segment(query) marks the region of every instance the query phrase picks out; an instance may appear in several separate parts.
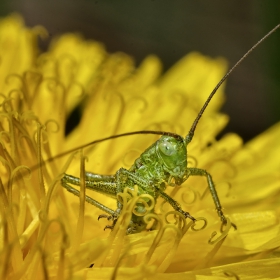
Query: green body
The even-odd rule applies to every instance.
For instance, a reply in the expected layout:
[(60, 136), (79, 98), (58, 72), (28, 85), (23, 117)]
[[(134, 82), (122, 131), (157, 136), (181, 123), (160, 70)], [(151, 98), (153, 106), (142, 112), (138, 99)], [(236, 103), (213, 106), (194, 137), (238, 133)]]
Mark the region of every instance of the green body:
[[(129, 170), (121, 168), (117, 171), (115, 175), (102, 175), (86, 172), (85, 187), (111, 197), (115, 197), (127, 187), (133, 190), (136, 184), (138, 187), (138, 194), (148, 194), (152, 196), (156, 202), (157, 198), (161, 197), (177, 211), (182, 214), (185, 218), (189, 218), (195, 221), (195, 218), (191, 216), (188, 212), (183, 211), (180, 205), (175, 200), (165, 193), (166, 185), (179, 186), (190, 176), (206, 176), (208, 184), (217, 212), (223, 223), (226, 221), (210, 174), (204, 170), (196, 168), (187, 168), (187, 145), (190, 141), (189, 137), (184, 138), (177, 135), (164, 135), (152, 145), (143, 152), (135, 161)], [(110, 215), (102, 215), (99, 217), (113, 217), (113, 220), (116, 221), (122, 209), (122, 204), (117, 200), (117, 210), (111, 209), (90, 197), (86, 196), (86, 201)], [(133, 214), (128, 228), (126, 233), (133, 233), (142, 231), (147, 226), (144, 222), (143, 217)], [(79, 196), (80, 192), (68, 184), (80, 185), (80, 178), (65, 174), (61, 181), (63, 187), (75, 195)], [(137, 205), (136, 209), (138, 213), (145, 212), (143, 205)], [(113, 228), (115, 222), (110, 226), (105, 228)]]

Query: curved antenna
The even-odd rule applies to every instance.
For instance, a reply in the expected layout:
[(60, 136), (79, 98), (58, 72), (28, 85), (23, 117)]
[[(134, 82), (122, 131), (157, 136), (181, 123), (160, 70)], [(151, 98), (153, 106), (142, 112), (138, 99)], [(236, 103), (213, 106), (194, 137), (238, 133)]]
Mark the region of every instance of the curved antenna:
[[(114, 135), (99, 139), (92, 141), (74, 148), (61, 153), (53, 157), (49, 158), (42, 163), (44, 165), (47, 163), (51, 162), (56, 159), (60, 158), (68, 154), (83, 148), (85, 148), (95, 144), (109, 140), (126, 136), (128, 136), (140, 134), (146, 134), (161, 135), (170, 136), (183, 141), (184, 139), (179, 135), (175, 133), (162, 131), (161, 131), (141, 130), (143, 131), (138, 131), (130, 132), (119, 134)], [(31, 171), (35, 170), (38, 166), (38, 165), (31, 167), (30, 170)]]
[(247, 56), (257, 47), (267, 38), (273, 33), (280, 27), (280, 24), (279, 24), (275, 27), (269, 32), (261, 39), (251, 48), (241, 57), (238, 61), (225, 75), (216, 86), (210, 94), (194, 121), (190, 130), (186, 137), (186, 143), (190, 143), (194, 135), (195, 130), (198, 123), (208, 105), (215, 94), (216, 92), (228, 77), (231, 73)]

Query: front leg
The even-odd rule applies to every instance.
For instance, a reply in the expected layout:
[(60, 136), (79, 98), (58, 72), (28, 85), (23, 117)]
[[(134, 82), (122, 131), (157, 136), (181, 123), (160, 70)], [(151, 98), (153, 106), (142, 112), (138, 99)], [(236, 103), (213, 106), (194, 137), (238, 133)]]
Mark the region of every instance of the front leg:
[[(216, 210), (223, 224), (226, 224), (226, 218), (223, 213), (222, 208), (214, 183), (210, 174), (205, 170), (197, 168), (187, 168), (188, 176), (205, 176), (207, 179), (208, 186), (213, 200), (216, 208)], [(235, 228), (233, 229), (237, 229), (236, 225), (232, 223), (232, 226)]]
[(159, 189), (160, 188), (156, 188), (156, 189), (159, 194), (165, 201), (169, 203), (174, 210), (182, 214), (185, 218), (189, 218), (193, 221), (195, 222), (197, 220), (187, 212), (183, 211), (179, 203), (172, 198), (164, 192)]

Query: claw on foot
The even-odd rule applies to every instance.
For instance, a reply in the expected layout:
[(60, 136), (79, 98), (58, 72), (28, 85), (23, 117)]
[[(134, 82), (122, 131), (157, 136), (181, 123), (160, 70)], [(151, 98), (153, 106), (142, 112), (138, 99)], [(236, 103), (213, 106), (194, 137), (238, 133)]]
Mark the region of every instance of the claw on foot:
[(114, 219), (114, 217), (110, 215), (102, 214), (98, 216), (98, 220), (104, 218), (106, 218), (109, 222), (109, 220)]
[(113, 230), (114, 226), (114, 223), (113, 225), (109, 225), (105, 226), (104, 231), (107, 229), (109, 229)]
[(112, 215), (110, 215), (102, 214), (98, 216), (98, 220), (104, 218), (105, 218), (109, 221), (113, 220), (111, 221), (113, 221), (112, 225), (109, 225), (105, 226), (104, 231), (107, 229), (109, 229), (113, 230), (114, 227), (117, 221), (117, 217)]

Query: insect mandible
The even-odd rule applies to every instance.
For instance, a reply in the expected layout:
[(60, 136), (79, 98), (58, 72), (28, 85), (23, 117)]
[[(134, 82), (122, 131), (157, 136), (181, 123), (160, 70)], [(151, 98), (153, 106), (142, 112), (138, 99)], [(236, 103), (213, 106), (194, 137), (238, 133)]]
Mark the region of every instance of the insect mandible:
[[(205, 177), (219, 218), (220, 218), (222, 225), (226, 224), (227, 220), (223, 212), (219, 197), (211, 176), (206, 170), (197, 168), (191, 168), (187, 166), (187, 145), (192, 141), (196, 127), (206, 108), (218, 89), (223, 83), (234, 69), (265, 39), (278, 29), (280, 26), (279, 24), (266, 35), (251, 48), (227, 73), (219, 82), (210, 94), (193, 123), (186, 137), (181, 136), (173, 133), (157, 131), (139, 131), (120, 134), (97, 140), (81, 146), (74, 150), (80, 149), (88, 146), (94, 144), (108, 140), (125, 136), (139, 134), (155, 134), (162, 135), (158, 140), (144, 151), (129, 169), (120, 168), (114, 175), (102, 175), (89, 172), (85, 172), (85, 187), (92, 190), (112, 197), (116, 197), (118, 193), (122, 193), (125, 187), (132, 189), (137, 185), (139, 194), (149, 194), (156, 200), (160, 197), (164, 199), (174, 210), (182, 214), (185, 218), (189, 218), (195, 222), (195, 218), (181, 208), (180, 204), (167, 194), (165, 192), (166, 187), (172, 182), (179, 186), (191, 176), (201, 176)], [(86, 196), (85, 200), (107, 214), (100, 215), (98, 219), (105, 217), (113, 220), (113, 224), (104, 228), (113, 228), (122, 210), (122, 203), (118, 201), (116, 210), (111, 209), (93, 198)], [(76, 196), (80, 196), (80, 192), (69, 184), (80, 186), (80, 178), (68, 174), (64, 174), (61, 180), (61, 185), (68, 191)], [(126, 233), (136, 233), (142, 231), (146, 226), (142, 218), (133, 214), (128, 228)], [(75, 149), (56, 156), (55, 158), (63, 156)], [(236, 225), (232, 225), (236, 230)]]

